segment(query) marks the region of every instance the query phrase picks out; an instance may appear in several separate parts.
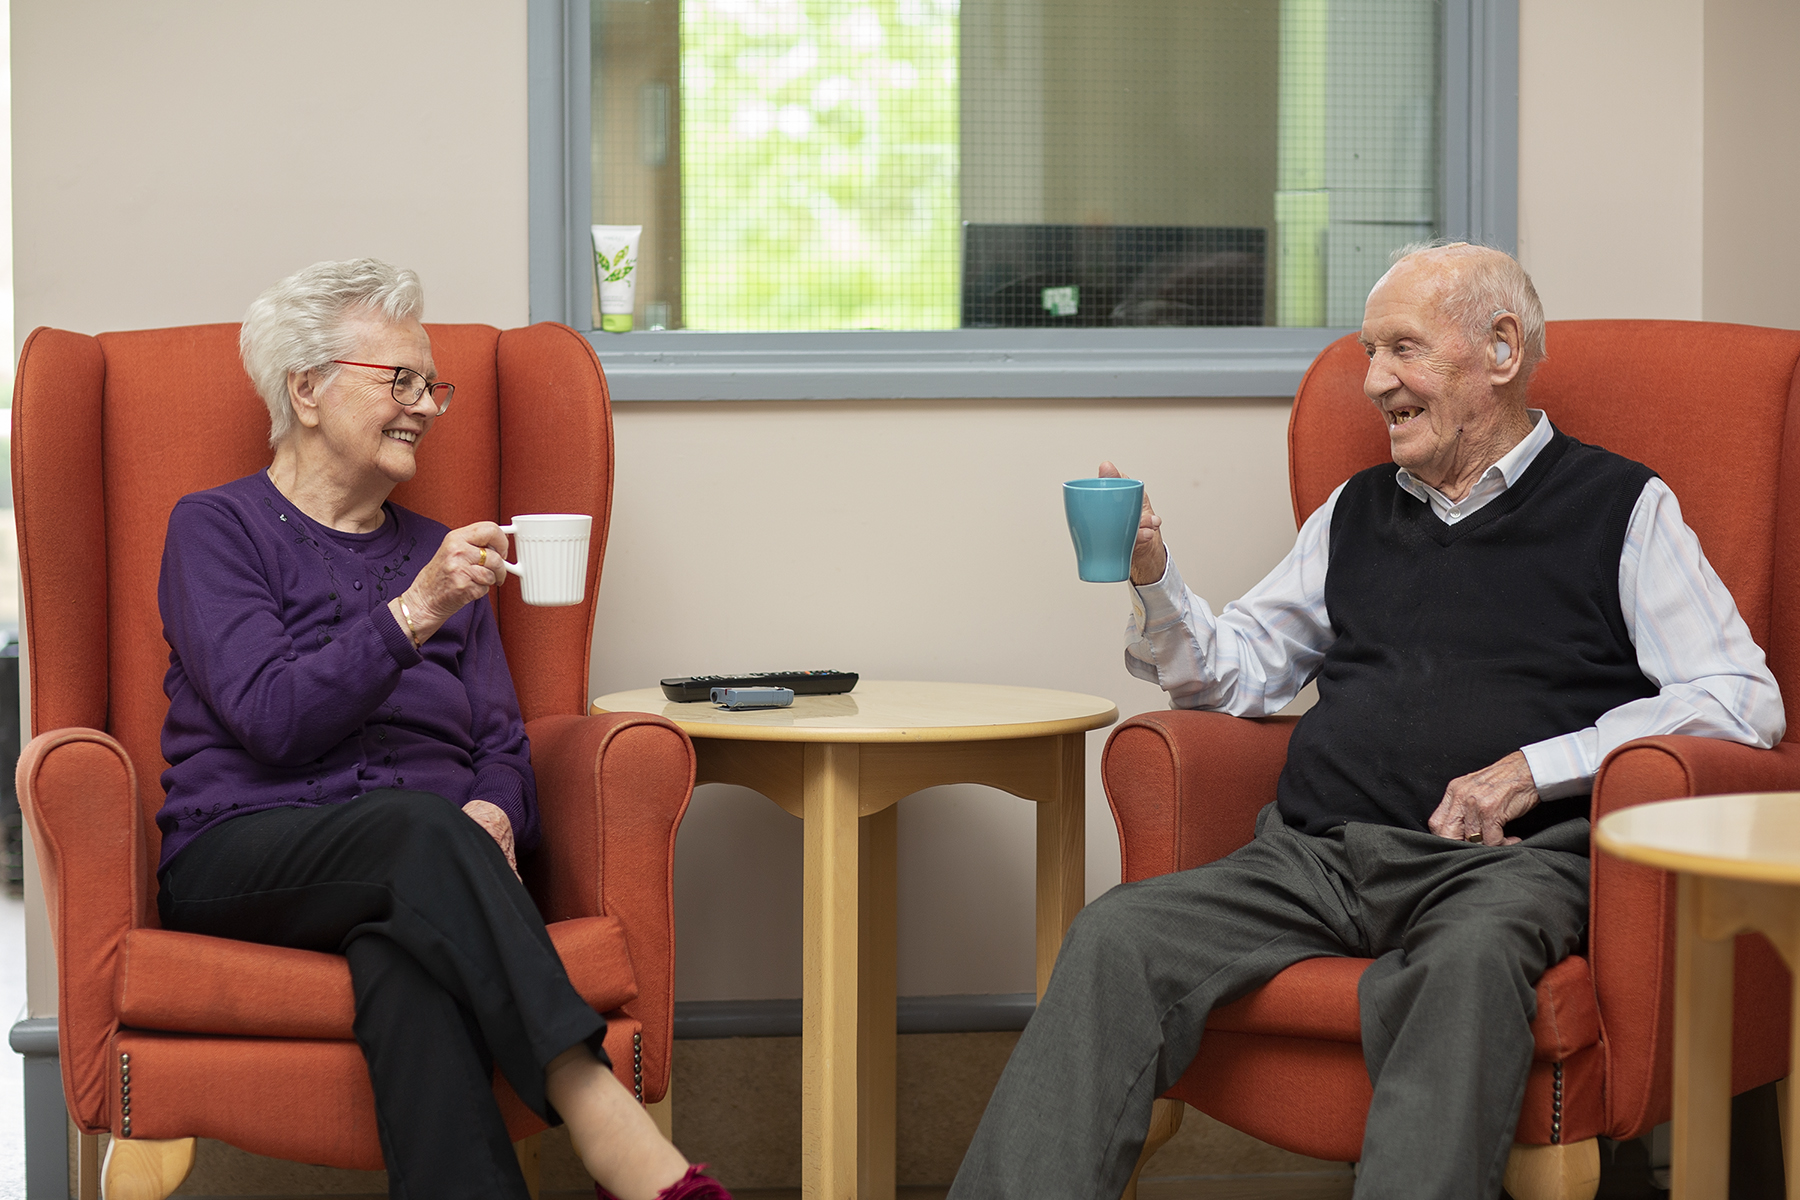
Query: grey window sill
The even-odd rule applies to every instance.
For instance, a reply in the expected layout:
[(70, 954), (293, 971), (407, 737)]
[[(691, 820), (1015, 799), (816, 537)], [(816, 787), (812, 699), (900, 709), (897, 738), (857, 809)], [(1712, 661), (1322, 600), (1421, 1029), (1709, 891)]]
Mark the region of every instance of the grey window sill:
[(590, 333), (615, 401), (710, 401), (935, 399), (1292, 398), (1305, 371), (1322, 348), (1349, 330), (1335, 329), (1240, 328), (964, 330), (916, 333), (880, 332), (733, 334), (677, 332)]

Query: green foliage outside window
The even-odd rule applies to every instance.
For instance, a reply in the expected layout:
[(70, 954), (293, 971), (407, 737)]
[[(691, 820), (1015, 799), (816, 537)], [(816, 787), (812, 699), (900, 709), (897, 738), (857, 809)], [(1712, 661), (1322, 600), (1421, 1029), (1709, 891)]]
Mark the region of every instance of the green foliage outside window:
[(952, 328), (960, 322), (958, 0), (685, 0), (681, 9), (683, 323), (689, 328), (722, 331)]

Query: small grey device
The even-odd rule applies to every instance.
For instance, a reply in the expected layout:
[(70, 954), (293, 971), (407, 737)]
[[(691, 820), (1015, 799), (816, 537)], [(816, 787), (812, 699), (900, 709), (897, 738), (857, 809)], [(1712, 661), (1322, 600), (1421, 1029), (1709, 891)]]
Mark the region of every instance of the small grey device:
[(785, 687), (715, 687), (710, 690), (713, 705), (729, 710), (784, 707), (791, 706), (795, 694), (793, 690)]

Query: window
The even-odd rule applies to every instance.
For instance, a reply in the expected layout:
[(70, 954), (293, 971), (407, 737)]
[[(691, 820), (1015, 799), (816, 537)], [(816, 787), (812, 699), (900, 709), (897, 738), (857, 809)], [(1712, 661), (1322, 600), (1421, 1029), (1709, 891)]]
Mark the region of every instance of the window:
[[(602, 324), (587, 224), (641, 226), (630, 335), (597, 341), (620, 395), (1284, 395), (1328, 334), (1359, 322), (1362, 299), (1398, 245), (1441, 233), (1511, 244), (1516, 150), (1516, 0), (569, 0), (532, 0), (535, 10), (565, 5), (565, 28), (588, 36), (564, 51), (563, 103), (581, 119), (565, 121), (561, 220), (534, 218), (534, 265), (548, 241), (562, 238), (561, 290), (533, 278), (534, 312)], [(637, 385), (678, 376), (683, 382), (660, 394)], [(542, 172), (534, 149), (534, 213)], [(534, 100), (534, 144), (545, 118)]]
[[(924, 329), (954, 327), (957, 318), (958, 202), (957, 12), (955, 0), (887, 0), (877, 5), (818, 0), (604, 0), (598, 9), (596, 221), (643, 225), (655, 258), (640, 311), (660, 304), (668, 326), (711, 330)], [(656, 43), (678, 48), (677, 71), (641, 51)], [(652, 207), (636, 198), (663, 192), (670, 198)], [(624, 106), (638, 119), (621, 126), (614, 116)]]

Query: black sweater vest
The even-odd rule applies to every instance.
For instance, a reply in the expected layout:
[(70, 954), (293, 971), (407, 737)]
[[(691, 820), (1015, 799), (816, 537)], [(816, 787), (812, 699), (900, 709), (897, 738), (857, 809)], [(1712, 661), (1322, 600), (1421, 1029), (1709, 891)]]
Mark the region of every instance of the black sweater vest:
[[(1365, 470), (1347, 482), (1331, 518), (1325, 600), (1335, 638), (1317, 676), (1319, 700), (1296, 726), (1276, 795), (1287, 823), (1315, 834), (1352, 820), (1424, 830), (1451, 779), (1488, 766), (1525, 745), (1592, 726), (1606, 710), (1658, 691), (1639, 669), (1617, 595), (1620, 557), (1631, 512), (1652, 472), (1644, 466), (1557, 432), (1512, 488), (1452, 527), (1398, 485), (1391, 463)], [(1588, 810), (1584, 798), (1545, 803), (1506, 828), (1520, 837)]]

